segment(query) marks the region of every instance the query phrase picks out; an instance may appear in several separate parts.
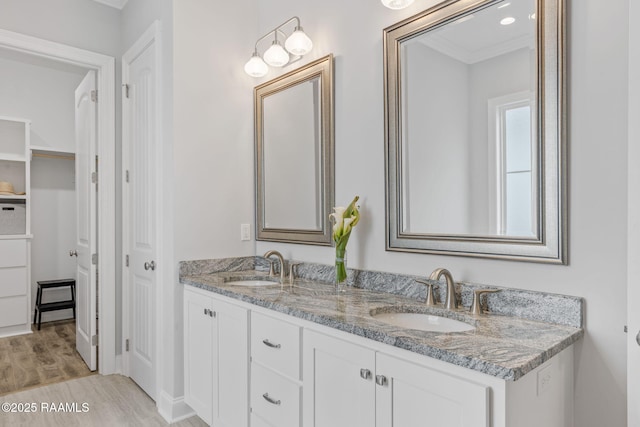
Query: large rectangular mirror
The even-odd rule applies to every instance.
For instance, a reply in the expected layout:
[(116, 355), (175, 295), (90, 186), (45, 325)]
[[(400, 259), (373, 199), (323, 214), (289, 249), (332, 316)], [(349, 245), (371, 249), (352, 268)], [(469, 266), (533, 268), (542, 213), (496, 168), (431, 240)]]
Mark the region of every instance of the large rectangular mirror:
[(333, 71), (333, 56), (329, 55), (256, 87), (254, 93), (255, 116), (257, 240), (326, 245), (332, 245), (331, 228), (328, 217), (333, 205), (334, 186)]
[(458, 0), (445, 2), (386, 29), (384, 35), (387, 178), (387, 250), (513, 259), (566, 264), (566, 207), (564, 186), (563, 67), (563, 0)]

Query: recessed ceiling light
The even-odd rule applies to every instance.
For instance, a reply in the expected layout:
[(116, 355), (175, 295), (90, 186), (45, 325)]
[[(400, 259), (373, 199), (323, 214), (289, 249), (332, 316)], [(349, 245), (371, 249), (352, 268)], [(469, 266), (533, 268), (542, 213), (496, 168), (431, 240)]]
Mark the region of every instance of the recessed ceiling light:
[(514, 23), (516, 19), (512, 17), (504, 17), (500, 22), (500, 24), (506, 26), (506, 25), (510, 25)]
[(509, 2), (504, 4), (503, 4), (497, 7), (497, 9), (501, 9), (507, 7), (512, 3)]
[(533, 13), (528, 16), (530, 20), (535, 20), (536, 18), (536, 14), (535, 12)]

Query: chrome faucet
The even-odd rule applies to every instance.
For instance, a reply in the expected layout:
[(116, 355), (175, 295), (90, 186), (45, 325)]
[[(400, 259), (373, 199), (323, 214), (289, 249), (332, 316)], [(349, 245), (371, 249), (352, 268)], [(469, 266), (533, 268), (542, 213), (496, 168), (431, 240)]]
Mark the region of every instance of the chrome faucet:
[(442, 275), (444, 276), (446, 281), (447, 289), (446, 299), (444, 303), (444, 308), (449, 310), (453, 310), (458, 308), (455, 287), (455, 283), (451, 274), (447, 269), (442, 268), (438, 268), (432, 272), (430, 276), (430, 280), (438, 281)]
[[(284, 285), (285, 277), (285, 263), (284, 258), (281, 253), (275, 250), (270, 250), (264, 254), (264, 258), (268, 258), (274, 256), (279, 259), (280, 265), (280, 283)], [(273, 262), (270, 261), (270, 268), (269, 275), (274, 276), (275, 274), (273, 266)]]

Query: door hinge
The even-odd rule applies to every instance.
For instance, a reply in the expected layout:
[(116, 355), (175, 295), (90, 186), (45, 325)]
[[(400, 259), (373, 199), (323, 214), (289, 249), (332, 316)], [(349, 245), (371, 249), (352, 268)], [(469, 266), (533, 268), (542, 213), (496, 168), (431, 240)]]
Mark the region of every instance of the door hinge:
[(122, 84), (122, 85), (124, 89), (125, 93), (124, 93), (126, 98), (129, 98), (129, 92), (130, 86), (127, 84)]
[(92, 254), (92, 263), (93, 265), (97, 265), (98, 263), (98, 254), (96, 253), (97, 254)]
[(96, 90), (92, 90), (91, 93), (91, 101), (94, 102), (98, 102), (98, 91)]
[(126, 255), (125, 260), (125, 266), (128, 267), (129, 267), (129, 255)]
[(96, 172), (92, 172), (91, 175), (91, 182), (94, 184), (96, 184), (98, 179), (97, 177), (97, 173)]
[(129, 170), (126, 170), (125, 173), (125, 179), (126, 183), (129, 183), (130, 181), (130, 177)]
[(129, 349), (129, 339), (126, 339), (125, 342), (125, 351), (127, 351), (128, 353)]
[(97, 346), (98, 344), (98, 335), (93, 335), (91, 338), (91, 345), (93, 346)]

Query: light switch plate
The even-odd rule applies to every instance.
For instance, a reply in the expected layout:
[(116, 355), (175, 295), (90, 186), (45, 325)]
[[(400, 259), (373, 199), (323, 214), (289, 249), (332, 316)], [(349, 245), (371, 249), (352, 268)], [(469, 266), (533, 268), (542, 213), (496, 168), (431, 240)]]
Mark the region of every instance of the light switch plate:
[(241, 241), (249, 241), (251, 238), (251, 233), (250, 224), (241, 224)]

